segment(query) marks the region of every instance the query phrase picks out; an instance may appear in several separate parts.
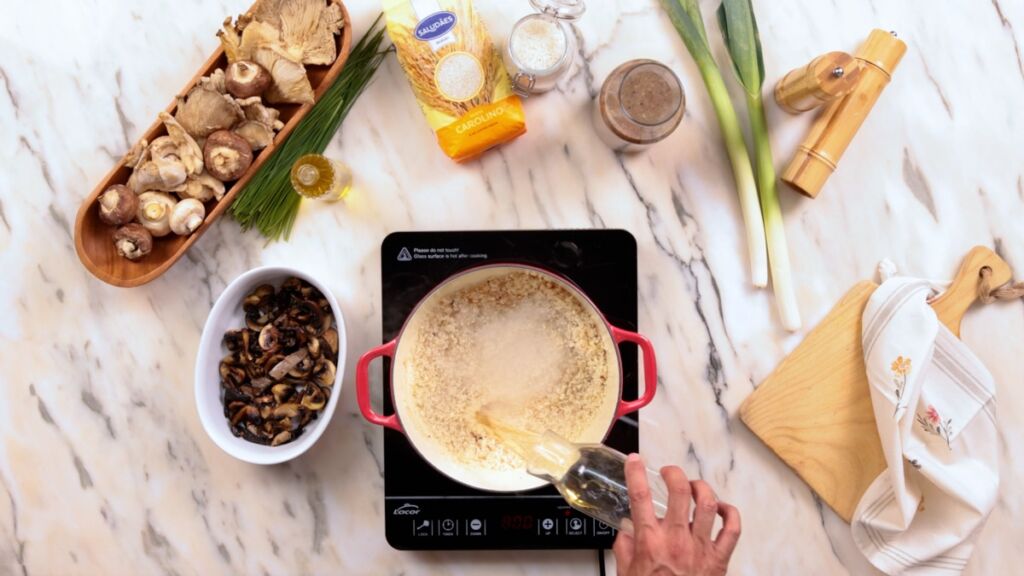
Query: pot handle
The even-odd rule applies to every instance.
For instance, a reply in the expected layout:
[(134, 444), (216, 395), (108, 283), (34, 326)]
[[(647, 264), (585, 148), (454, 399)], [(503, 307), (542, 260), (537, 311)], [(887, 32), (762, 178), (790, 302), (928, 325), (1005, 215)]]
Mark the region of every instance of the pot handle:
[(393, 358), (397, 343), (397, 339), (374, 348), (368, 351), (360, 357), (356, 367), (356, 386), (357, 402), (364, 418), (372, 423), (405, 433), (395, 414), (384, 416), (373, 411), (370, 400), (368, 368), (371, 362), (378, 357), (384, 357)]
[(616, 409), (615, 418), (617, 419), (629, 413), (634, 412), (648, 405), (653, 399), (657, 386), (657, 371), (654, 347), (648, 338), (638, 333), (625, 330), (612, 326), (611, 332), (613, 339), (617, 345), (623, 342), (629, 342), (637, 344), (641, 351), (643, 356), (644, 386), (643, 393), (637, 400), (628, 401), (620, 399)]

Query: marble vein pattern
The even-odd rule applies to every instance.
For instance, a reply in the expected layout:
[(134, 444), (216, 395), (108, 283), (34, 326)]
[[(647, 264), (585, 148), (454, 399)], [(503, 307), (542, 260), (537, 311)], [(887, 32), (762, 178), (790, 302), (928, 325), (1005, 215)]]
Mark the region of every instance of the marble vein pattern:
[[(325, 435), (305, 457), (282, 466), (258, 467), (232, 460), (207, 439), (194, 409), (192, 374), (200, 332), (212, 302), (232, 278), (259, 264), (291, 264), (315, 272), (334, 292), (346, 313), (350, 359), (380, 341), (379, 242), (395, 230), (612, 227), (628, 229), (638, 240), (640, 325), (658, 349), (661, 370), (657, 401), (642, 413), (642, 452), (652, 467), (678, 463), (742, 510), (744, 534), (733, 560), (731, 574), (871, 574), (845, 524), (737, 420), (738, 405), (854, 282), (871, 277), (879, 259), (890, 256), (903, 271), (926, 277), (950, 277), (971, 245), (992, 245), (1024, 277), (1024, 3), (1008, 0), (756, 1), (769, 83), (826, 50), (853, 50), (873, 27), (897, 30), (910, 48), (891, 83), (820, 197), (812, 201), (781, 190), (804, 331), (783, 333), (768, 292), (751, 289), (737, 199), (715, 119), (696, 68), (655, 0), (592, 0), (578, 27), (578, 62), (552, 93), (526, 101), (529, 133), (465, 166), (452, 164), (438, 149), (395, 59), (390, 58), (327, 151), (354, 167), (355, 189), (343, 205), (304, 207), (291, 242), (268, 245), (225, 219), (212, 228), (177, 266), (149, 285), (125, 291), (90, 277), (75, 257), (71, 227), (80, 202), (215, 48), (215, 30), (225, 16), (245, 10), (247, 0), (58, 2), (6, 2), (0, 12), (0, 527), (0, 574), (490, 574), (595, 574), (593, 551), (399, 553), (383, 538), (381, 432), (357, 415), (350, 360), (337, 413)], [(982, 534), (967, 574), (1009, 574), (1020, 568), (1024, 504), (1024, 304), (1015, 302), (975, 309), (964, 322), (964, 339), (992, 370), (998, 385), (1003, 480), (998, 505)], [(685, 119), (673, 136), (641, 155), (615, 155), (596, 139), (587, 109), (602, 80), (616, 65), (635, 56), (662, 60), (681, 76), (688, 98)], [(811, 115), (789, 116), (769, 105), (776, 164), (781, 169), (811, 123)], [(526, 0), (476, 2), (497, 40), (530, 8)], [(372, 0), (350, 0), (355, 27), (364, 31), (380, 7)], [(708, 20), (713, 50), (728, 71), (716, 24)], [(709, 17), (717, 2), (700, 2)]]

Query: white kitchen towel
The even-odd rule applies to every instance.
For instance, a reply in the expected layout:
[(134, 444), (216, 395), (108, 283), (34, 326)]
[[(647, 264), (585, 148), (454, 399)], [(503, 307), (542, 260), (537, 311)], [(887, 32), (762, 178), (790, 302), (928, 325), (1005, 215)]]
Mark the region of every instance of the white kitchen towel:
[(872, 295), (863, 314), (863, 349), (874, 413), (888, 468), (870, 486), (853, 513), (852, 532), (857, 546), (873, 565), (887, 574), (958, 574), (964, 570), (979, 532), (996, 501), (998, 486), (998, 442), (994, 405), (994, 381), (977, 357), (939, 321), (927, 301), (933, 286), (927, 281), (896, 276), (883, 283)]

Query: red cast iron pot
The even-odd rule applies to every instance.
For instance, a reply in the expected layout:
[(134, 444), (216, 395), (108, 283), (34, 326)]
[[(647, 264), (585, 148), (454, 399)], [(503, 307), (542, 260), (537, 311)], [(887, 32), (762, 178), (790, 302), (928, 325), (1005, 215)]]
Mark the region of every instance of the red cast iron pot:
[[(602, 442), (617, 419), (648, 405), (654, 397), (657, 380), (655, 352), (650, 341), (640, 334), (612, 326), (582, 290), (565, 277), (537, 267), (519, 264), (490, 264), (468, 269), (452, 276), (436, 287), (416, 305), (396, 338), (367, 352), (359, 359), (356, 369), (356, 388), (358, 404), (363, 415), (369, 422), (404, 433), (418, 452), (436, 469), (460, 483), (487, 491), (506, 492), (528, 490), (546, 483), (522, 470), (495, 470), (471, 467), (455, 459), (428, 434), (430, 423), (419, 416), (409, 391), (415, 375), (407, 360), (415, 355), (414, 344), (418, 339), (412, 337), (424, 323), (422, 310), (457, 290), (510, 272), (526, 270), (540, 275), (560, 286), (577, 299), (595, 324), (605, 327), (602, 336), (609, 375), (617, 375), (619, 386), (605, 386), (606, 394), (591, 416), (581, 435), (573, 440), (583, 443)], [(374, 412), (370, 401), (368, 367), (378, 357), (392, 358), (391, 389), (395, 413), (387, 416)], [(643, 353), (644, 390), (640, 398), (630, 401), (622, 399), (622, 376), (621, 357), (618, 345), (624, 342), (636, 343)]]

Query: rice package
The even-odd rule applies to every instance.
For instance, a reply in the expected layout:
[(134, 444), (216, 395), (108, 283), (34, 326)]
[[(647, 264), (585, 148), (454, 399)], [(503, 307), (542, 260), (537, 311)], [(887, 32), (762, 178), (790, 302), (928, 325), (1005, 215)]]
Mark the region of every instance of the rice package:
[(445, 154), (459, 162), (470, 159), (490, 148), (513, 139), (526, 132), (525, 119), (520, 99), (514, 94), (499, 51), (495, 48), (483, 23), (476, 15), (471, 0), (382, 0), (388, 32), (417, 99)]

